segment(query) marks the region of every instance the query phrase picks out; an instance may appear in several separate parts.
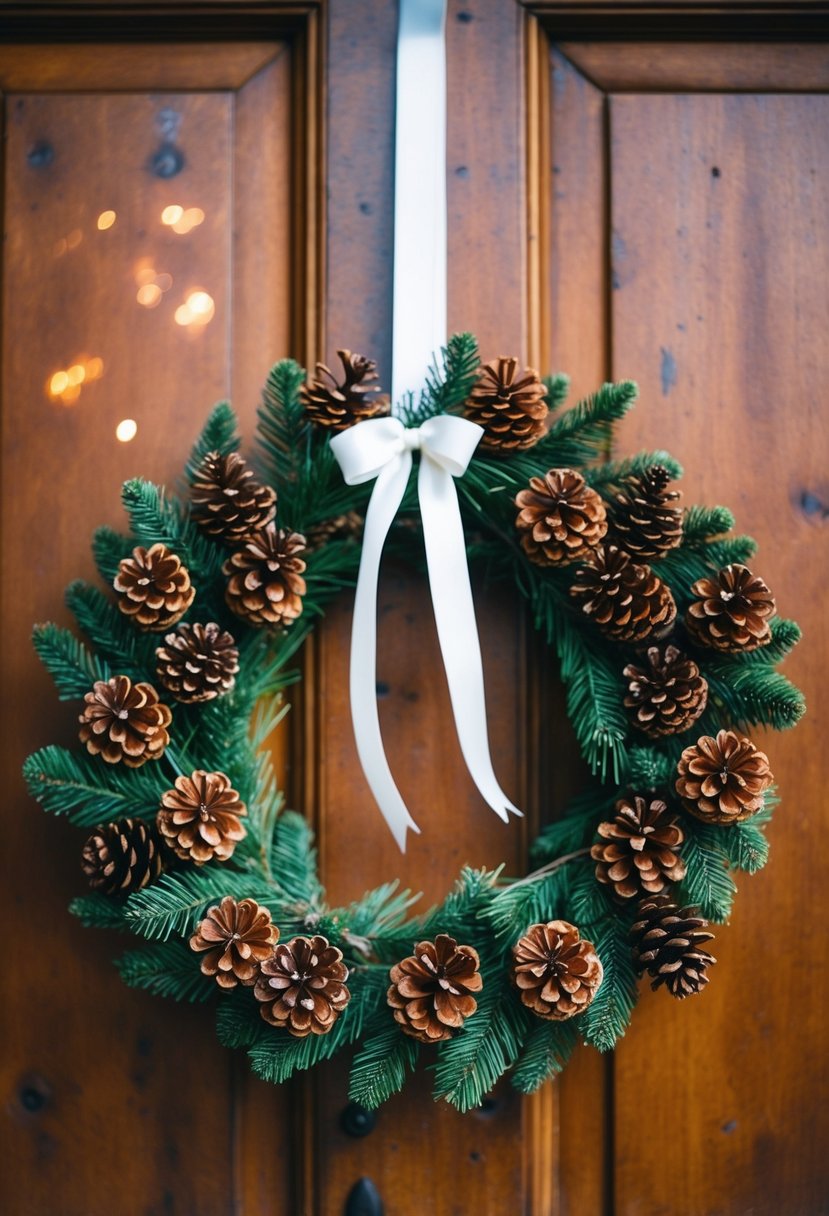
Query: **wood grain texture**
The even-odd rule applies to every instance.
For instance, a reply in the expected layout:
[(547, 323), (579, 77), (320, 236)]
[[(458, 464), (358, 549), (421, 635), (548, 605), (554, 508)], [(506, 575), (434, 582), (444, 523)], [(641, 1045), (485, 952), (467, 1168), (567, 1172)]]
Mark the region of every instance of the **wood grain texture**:
[[(27, 928), (11, 942), (2, 1003), (4, 1127), (4, 1212), (29, 1216), (59, 1210), (67, 1216), (166, 1213), (210, 1215), (231, 1211), (241, 1195), (256, 1210), (279, 1211), (282, 1199), (270, 1146), (283, 1119), (273, 1091), (248, 1080), (244, 1119), (234, 1117), (233, 1063), (217, 1045), (206, 1011), (174, 1007), (126, 989), (108, 961), (125, 943), (86, 932), (65, 912), (68, 899), (82, 890), (77, 862), (82, 833), (45, 820), (21, 787), (20, 766), (25, 753), (56, 739), (72, 741), (74, 708), (60, 705), (28, 642), (32, 621), (54, 616), (63, 623), (62, 589), (72, 576), (94, 577), (87, 544), (94, 525), (121, 524), (117, 490), (125, 478), (139, 474), (171, 483), (210, 403), (231, 392), (235, 332), (253, 334), (273, 349), (286, 348), (290, 288), (283, 254), (289, 216), (275, 171), (291, 159), (284, 115), (290, 110), (286, 74), (277, 63), (260, 99), (258, 126), (270, 149), (256, 172), (263, 205), (280, 206), (266, 243), (234, 242), (234, 170), (245, 166), (244, 112), (238, 147), (233, 138), (234, 94), (12, 95), (6, 99), (6, 228), (3, 363), (3, 665), (7, 704), (14, 698), (16, 711), (6, 719), (1, 746), (10, 794), (5, 826), (13, 856), (31, 859), (8, 875), (3, 893), (7, 913)], [(153, 176), (145, 166), (159, 142), (158, 115), (165, 108), (177, 111), (185, 168), (170, 182)], [(103, 374), (71, 406), (48, 397), (48, 377), (84, 356), (103, 359)], [(174, 323), (174, 310), (194, 286), (212, 294), (216, 315), (199, 334)], [(202, 207), (205, 220), (187, 236), (175, 235), (159, 218), (169, 203)], [(156, 308), (138, 304), (136, 273), (149, 266), (172, 280)], [(243, 427), (251, 432), (260, 369), (244, 369), (237, 378)], [(246, 291), (254, 259), (273, 295), (264, 310)], [(123, 417), (134, 417), (139, 429), (132, 443), (117, 443), (113, 429)], [(95, 217), (107, 208), (118, 214), (113, 228), (99, 232)], [(31, 163), (31, 148), (49, 143), (52, 162)], [(247, 205), (244, 221), (264, 229), (264, 214)], [(50, 998), (42, 1000), (44, 959), (48, 958)], [(205, 1157), (202, 1136), (219, 1149)], [(211, 1085), (205, 1085), (205, 1061), (212, 1061)], [(233, 298), (234, 265), (241, 305)]]
[(826, 91), (829, 86), (829, 47), (824, 41), (793, 47), (791, 43), (756, 43), (747, 56), (745, 45), (739, 42), (685, 42), (651, 41), (635, 45), (603, 40), (599, 42), (559, 43), (559, 49), (584, 76), (600, 89), (607, 92), (642, 91), (654, 92), (669, 91), (783, 92)]
[[(806, 694), (810, 712), (794, 733), (763, 737), (783, 799), (770, 833), (773, 857), (767, 871), (742, 883), (731, 925), (717, 934), (712, 982), (701, 1000), (677, 1007), (649, 995), (618, 1055), (616, 1070), (616, 1196), (618, 1213), (732, 1213), (825, 1212), (828, 1192), (826, 1091), (829, 1038), (827, 1031), (826, 840), (815, 816), (823, 791), (821, 729), (827, 711), (825, 675), (829, 652), (822, 602), (827, 560), (827, 439), (822, 388), (827, 376), (825, 322), (829, 307), (826, 217), (829, 212), (829, 97), (760, 95), (616, 97), (611, 104), (613, 221), (618, 288), (613, 297), (614, 376), (636, 375), (643, 399), (622, 434), (625, 448), (656, 441), (682, 455), (688, 499), (726, 502), (761, 545), (754, 565), (776, 593), (780, 613), (798, 618), (806, 636), (785, 669)], [(640, 1115), (647, 1092), (649, 1169), (625, 1132)], [(653, 1086), (653, 1045), (658, 1037), (671, 1064), (669, 1082)]]
[(97, 92), (176, 89), (232, 90), (240, 88), (285, 47), (277, 43), (228, 43), (217, 56), (215, 44), (197, 43), (181, 46), (160, 44), (149, 55), (145, 47), (91, 43), (70, 45), (55, 43), (47, 48), (41, 45), (9, 44), (0, 46), (0, 83), (5, 91), (75, 92), (85, 87)]

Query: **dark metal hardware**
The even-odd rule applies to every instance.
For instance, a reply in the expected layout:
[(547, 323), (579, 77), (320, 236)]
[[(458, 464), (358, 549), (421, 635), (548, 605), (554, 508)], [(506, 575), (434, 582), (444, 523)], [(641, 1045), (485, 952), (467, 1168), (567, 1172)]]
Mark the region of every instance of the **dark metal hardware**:
[(349, 1193), (344, 1210), (344, 1216), (384, 1216), (384, 1208), (378, 1191), (371, 1179), (364, 1177), (357, 1182)]
[(355, 1138), (361, 1138), (369, 1134), (375, 1127), (377, 1120), (376, 1112), (368, 1110), (356, 1102), (351, 1102), (343, 1110), (340, 1116), (340, 1127), (348, 1135)]
[(179, 148), (169, 143), (163, 143), (153, 155), (150, 161), (150, 169), (158, 178), (169, 179), (177, 175), (184, 167), (184, 157)]
[(40, 140), (32, 146), (27, 154), (27, 160), (29, 165), (35, 168), (41, 168), (49, 166), (54, 160), (55, 155), (53, 146), (49, 142)]

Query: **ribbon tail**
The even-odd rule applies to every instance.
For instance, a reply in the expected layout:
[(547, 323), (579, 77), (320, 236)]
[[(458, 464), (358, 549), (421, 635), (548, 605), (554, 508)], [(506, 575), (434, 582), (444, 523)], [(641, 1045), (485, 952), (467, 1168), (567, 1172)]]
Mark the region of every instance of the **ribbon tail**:
[(361, 559), (355, 596), (350, 659), (350, 694), (353, 728), (358, 755), (371, 791), (401, 851), (405, 852), (407, 830), (419, 832), (397, 788), (389, 768), (382, 741), (376, 695), (377, 590), (380, 564), (384, 543), (405, 491), (412, 462), (410, 453), (406, 452), (384, 466), (377, 478), (366, 515)]
[(499, 785), (493, 769), (488, 740), (482, 660), (467, 562), (465, 544), (456, 488), (451, 474), (424, 452), (421, 457), (418, 486), (424, 538), (435, 619), (461, 751), (472, 779), (484, 799), (502, 820), (508, 821), (509, 812), (519, 816), (523, 813), (509, 800)]

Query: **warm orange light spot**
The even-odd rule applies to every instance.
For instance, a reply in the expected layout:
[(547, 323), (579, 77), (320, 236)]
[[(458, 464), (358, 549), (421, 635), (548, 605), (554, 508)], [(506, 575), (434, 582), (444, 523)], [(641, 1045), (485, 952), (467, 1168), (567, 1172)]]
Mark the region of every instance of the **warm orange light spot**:
[(116, 221), (117, 216), (115, 210), (105, 210), (98, 215), (97, 222), (97, 227), (99, 231), (105, 231), (112, 227)]
[(153, 282), (149, 282), (140, 287), (136, 295), (137, 302), (144, 307), (150, 309), (156, 307), (162, 299), (162, 290)]
[(53, 374), (49, 382), (49, 390), (52, 395), (59, 396), (69, 385), (69, 378), (66, 371), (61, 370)]
[(86, 364), (86, 379), (89, 381), (96, 380), (102, 376), (104, 369), (103, 359), (97, 356), (88, 360)]
[(181, 326), (189, 326), (194, 319), (190, 309), (187, 304), (182, 304), (175, 310), (174, 319), (177, 324)]
[(195, 207), (193, 208), (188, 208), (172, 225), (173, 230), (176, 234), (183, 235), (188, 233), (203, 222), (205, 217), (204, 211), (200, 208)]
[(81, 385), (70, 385), (60, 394), (61, 403), (66, 406), (71, 406), (77, 401), (81, 393)]
[(53, 249), (54, 257), (58, 258), (64, 255), (67, 251), (67, 242), (65, 238), (60, 238), (55, 244)]
[(66, 240), (67, 248), (70, 250), (76, 249), (83, 239), (83, 235), (80, 229), (76, 228), (67, 235)]
[(173, 226), (180, 220), (184, 213), (184, 209), (179, 205), (169, 205), (163, 209), (161, 216), (161, 221), (164, 225)]
[(190, 293), (186, 299), (186, 303), (195, 316), (200, 317), (212, 316), (214, 311), (214, 302), (211, 296), (206, 292), (201, 290), (197, 290)]
[(131, 419), (123, 419), (117, 426), (115, 430), (116, 438), (121, 442), (125, 443), (131, 441), (137, 433), (138, 426), (135, 420)]
[(86, 370), (84, 366), (79, 363), (70, 367), (66, 373), (69, 385), (74, 387), (82, 384), (86, 377)]

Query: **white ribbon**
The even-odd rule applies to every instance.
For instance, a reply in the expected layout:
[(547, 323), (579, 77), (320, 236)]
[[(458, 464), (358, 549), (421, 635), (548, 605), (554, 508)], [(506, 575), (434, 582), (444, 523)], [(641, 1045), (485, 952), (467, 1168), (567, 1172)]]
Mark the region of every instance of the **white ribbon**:
[(407, 829), (419, 832), (394, 782), (383, 748), (376, 697), (376, 637), (378, 576), (384, 542), (404, 495), (412, 465), (412, 450), (420, 449), (418, 491), (433, 608), (459, 742), (469, 773), (486, 802), (506, 822), (510, 813), (522, 814), (502, 792), (493, 770), (488, 741), (482, 663), (457, 494), (453, 479), (463, 475), (483, 432), (478, 425), (454, 415), (433, 416), (417, 428), (407, 429), (397, 417), (370, 419), (345, 430), (332, 439), (331, 447), (349, 486), (377, 479), (366, 514), (362, 553), (355, 598), (350, 664), (351, 709), (357, 749), (369, 786), (401, 850), (405, 851)]

